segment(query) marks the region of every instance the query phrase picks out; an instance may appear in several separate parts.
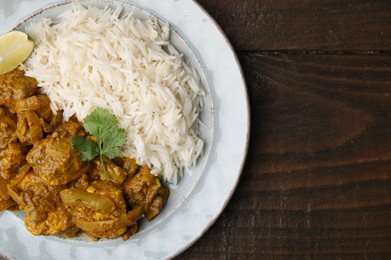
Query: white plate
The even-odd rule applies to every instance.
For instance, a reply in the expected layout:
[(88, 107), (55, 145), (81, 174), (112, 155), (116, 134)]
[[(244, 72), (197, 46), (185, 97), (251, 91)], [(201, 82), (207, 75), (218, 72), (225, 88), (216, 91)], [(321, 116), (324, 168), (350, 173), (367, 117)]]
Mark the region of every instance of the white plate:
[[(168, 202), (161, 214), (151, 222), (143, 222), (138, 233), (125, 242), (120, 239), (94, 242), (81, 239), (62, 239), (55, 237), (32, 236), (23, 225), (23, 213), (4, 211), (0, 213), (0, 253), (18, 259), (161, 259), (172, 258), (185, 250), (204, 234), (221, 213), (231, 197), (239, 179), (246, 155), (249, 138), (249, 104), (244, 79), (236, 56), (230, 44), (216, 23), (195, 1), (187, 0), (129, 0), (127, 1), (82, 1), (84, 5), (112, 5), (123, 4), (126, 10), (132, 10), (135, 15), (142, 18), (156, 16), (162, 23), (169, 23), (174, 32), (171, 39), (179, 51), (185, 54), (186, 60), (199, 70), (208, 93), (204, 100), (205, 108), (201, 115), (202, 120), (209, 127), (201, 129), (202, 138), (206, 141), (205, 153), (195, 167), (185, 172), (185, 176), (176, 187), (171, 186), (171, 194)], [(37, 0), (23, 1), (0, 1), (0, 35), (16, 28), (22, 30), (25, 23), (48, 16), (53, 17), (71, 8), (70, 1), (57, 1)]]

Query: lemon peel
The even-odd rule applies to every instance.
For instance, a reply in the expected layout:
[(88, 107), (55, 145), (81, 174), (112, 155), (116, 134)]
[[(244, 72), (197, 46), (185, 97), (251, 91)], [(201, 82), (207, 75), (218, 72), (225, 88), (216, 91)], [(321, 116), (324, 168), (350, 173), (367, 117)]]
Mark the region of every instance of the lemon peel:
[(15, 69), (23, 62), (29, 57), (34, 47), (33, 41), (29, 40), (27, 34), (23, 32), (17, 31), (12, 31), (0, 36), (0, 74), (4, 74), (11, 71)]

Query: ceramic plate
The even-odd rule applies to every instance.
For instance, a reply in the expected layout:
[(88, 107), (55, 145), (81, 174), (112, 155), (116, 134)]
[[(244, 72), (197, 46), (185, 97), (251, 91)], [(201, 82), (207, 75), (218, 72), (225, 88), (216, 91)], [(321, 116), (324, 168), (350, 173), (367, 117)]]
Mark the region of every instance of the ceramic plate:
[[(8, 257), (18, 259), (165, 259), (174, 257), (185, 250), (204, 234), (217, 218), (231, 197), (239, 179), (246, 155), (249, 137), (249, 106), (245, 84), (239, 63), (231, 46), (222, 32), (214, 21), (195, 1), (187, 0), (130, 0), (126, 1), (78, 1), (85, 6), (92, 5), (102, 7), (108, 5), (114, 8), (119, 5), (123, 6), (123, 10), (143, 19), (156, 19), (161, 23), (169, 24), (172, 30), (171, 42), (185, 56), (185, 60), (198, 70), (207, 93), (204, 99), (204, 108), (200, 116), (205, 125), (201, 129), (201, 136), (206, 142), (205, 151), (195, 167), (187, 170), (178, 185), (170, 185), (171, 194), (167, 204), (159, 216), (151, 222), (142, 222), (138, 233), (127, 240), (102, 240), (95, 242), (84, 239), (64, 239), (54, 236), (34, 236), (27, 231), (23, 224), (23, 213), (6, 211), (0, 212), (0, 253)], [(73, 1), (59, 1), (37, 0), (21, 1), (0, 1), (0, 34), (16, 29), (23, 30), (28, 23), (47, 17), (54, 17), (72, 8)]]

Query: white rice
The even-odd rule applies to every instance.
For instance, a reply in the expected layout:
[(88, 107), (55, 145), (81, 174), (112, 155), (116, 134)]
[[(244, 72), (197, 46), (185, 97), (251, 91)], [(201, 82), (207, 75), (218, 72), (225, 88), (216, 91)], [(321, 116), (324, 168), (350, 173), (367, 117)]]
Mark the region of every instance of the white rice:
[(128, 139), (124, 152), (137, 159), (138, 163), (152, 168), (152, 172), (161, 176), (166, 181), (176, 183), (182, 175), (182, 167), (192, 167), (202, 152), (204, 143), (196, 134), (195, 126), (200, 109), (201, 96), (205, 94), (196, 70), (185, 64), (182, 57), (169, 42), (170, 31), (167, 26), (160, 27), (157, 21), (136, 19), (130, 14), (120, 17), (121, 9), (110, 9), (86, 8), (80, 5), (75, 5), (72, 11), (66, 12), (55, 23), (49, 19), (44, 19), (29, 26), (26, 30), (36, 44), (36, 48), (25, 64), (26, 75), (37, 78), (42, 91), (50, 97), (53, 111), (63, 109), (65, 120), (75, 114), (81, 121), (96, 108), (100, 107), (108, 109), (118, 118), (121, 127), (127, 129)]

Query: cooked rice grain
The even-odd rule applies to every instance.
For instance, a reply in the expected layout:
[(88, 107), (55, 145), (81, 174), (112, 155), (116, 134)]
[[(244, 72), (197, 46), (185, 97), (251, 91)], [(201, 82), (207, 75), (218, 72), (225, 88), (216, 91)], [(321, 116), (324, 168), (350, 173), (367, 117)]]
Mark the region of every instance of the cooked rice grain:
[(136, 158), (139, 164), (150, 166), (153, 172), (162, 176), (164, 180), (176, 183), (182, 174), (182, 168), (193, 166), (202, 152), (204, 143), (196, 134), (195, 125), (200, 110), (201, 98), (205, 93), (196, 70), (185, 64), (182, 57), (169, 42), (170, 29), (166, 26), (160, 27), (158, 21), (137, 19), (130, 14), (122, 16), (120, 7), (114, 10), (109, 8), (101, 9), (92, 7), (86, 8), (80, 5), (75, 5), (72, 11), (64, 13), (56, 23), (49, 19), (44, 19), (27, 27), (27, 32), (36, 43), (36, 48), (25, 64), (26, 74), (38, 79), (42, 92), (50, 97), (53, 112), (62, 108), (66, 119), (75, 114), (81, 121), (97, 107), (106, 108), (118, 117), (121, 127), (127, 129), (128, 137), (125, 153)]

